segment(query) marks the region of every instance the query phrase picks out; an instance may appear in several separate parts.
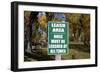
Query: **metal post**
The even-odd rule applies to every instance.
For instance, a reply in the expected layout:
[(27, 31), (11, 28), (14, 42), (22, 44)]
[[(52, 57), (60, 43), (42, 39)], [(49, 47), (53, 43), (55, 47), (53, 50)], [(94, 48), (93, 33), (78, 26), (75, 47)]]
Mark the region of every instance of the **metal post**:
[(61, 54), (59, 54), (55, 56), (55, 60), (61, 60)]

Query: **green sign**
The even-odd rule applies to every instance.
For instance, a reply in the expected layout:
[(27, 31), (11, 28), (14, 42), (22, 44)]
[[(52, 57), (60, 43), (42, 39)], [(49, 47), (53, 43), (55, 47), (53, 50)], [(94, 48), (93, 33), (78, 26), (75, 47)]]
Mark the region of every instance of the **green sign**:
[(66, 22), (48, 22), (48, 54), (50, 55), (63, 54), (69, 53), (68, 52), (68, 39), (69, 41), (68, 36), (68, 23)]

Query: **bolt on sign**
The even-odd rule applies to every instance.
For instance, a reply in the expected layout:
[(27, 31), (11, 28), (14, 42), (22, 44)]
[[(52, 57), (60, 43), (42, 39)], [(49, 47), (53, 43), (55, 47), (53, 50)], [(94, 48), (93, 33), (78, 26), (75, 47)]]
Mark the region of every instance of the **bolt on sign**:
[(68, 37), (68, 33), (69, 35), (68, 30), (68, 23), (66, 22), (50, 22), (52, 21), (48, 22), (48, 54), (51, 55), (64, 54), (68, 53), (69, 50), (68, 45), (68, 39), (69, 41)]

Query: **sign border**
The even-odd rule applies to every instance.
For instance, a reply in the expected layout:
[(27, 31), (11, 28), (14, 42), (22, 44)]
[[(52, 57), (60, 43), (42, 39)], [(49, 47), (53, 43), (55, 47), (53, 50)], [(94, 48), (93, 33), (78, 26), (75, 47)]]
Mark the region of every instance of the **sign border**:
[[(68, 34), (67, 34), (67, 38), (68, 40), (67, 39), (68, 47), (67, 48), (68, 48), (67, 52), (68, 51), (67, 54), (69, 53), (69, 37), (68, 37), (69, 36), (69, 23), (68, 22), (62, 22), (62, 23), (66, 23), (67, 24), (68, 31), (67, 31)], [(50, 54), (48, 50), (48, 55), (58, 55), (58, 54)], [(49, 21), (48, 23), (50, 23), (50, 22), (56, 22), (56, 21)], [(64, 55), (65, 53), (64, 54), (60, 54), (60, 55)], [(59, 23), (59, 21), (57, 23)], [(49, 38), (49, 36), (48, 37)], [(48, 32), (49, 32), (49, 31)], [(49, 40), (48, 40), (49, 41)], [(49, 49), (48, 49), (49, 50)]]

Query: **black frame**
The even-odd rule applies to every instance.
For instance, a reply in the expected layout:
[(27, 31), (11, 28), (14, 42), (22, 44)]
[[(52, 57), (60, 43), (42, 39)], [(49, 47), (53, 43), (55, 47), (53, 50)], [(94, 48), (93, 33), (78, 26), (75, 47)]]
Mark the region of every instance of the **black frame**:
[[(97, 6), (89, 6), (75, 5), (71, 5), (57, 4), (53, 4), (43, 3), (39, 3), (25, 2), (18, 2), (14, 1), (16, 2), (11, 2), (11, 70), (14, 71), (27, 71), (36, 70), (40, 70), (55, 69), (60, 69), (69, 68), (73, 68), (88, 67), (92, 67), (97, 66)], [(58, 67), (55, 66), (51, 67), (47, 67), (33, 68), (27, 68), (19, 69), (18, 66), (18, 5), (29, 5), (44, 6), (48, 6), (59, 7), (63, 7), (76, 8), (80, 8), (91, 9), (95, 9), (95, 21), (96, 19), (95, 26), (95, 45), (96, 43), (95, 48), (95, 64), (91, 64), (87, 65), (88, 64), (84, 65), (80, 65), (68, 66), (56, 66)]]

